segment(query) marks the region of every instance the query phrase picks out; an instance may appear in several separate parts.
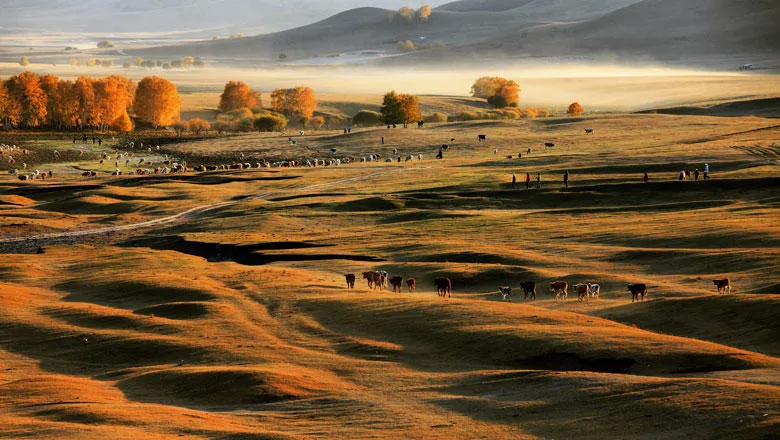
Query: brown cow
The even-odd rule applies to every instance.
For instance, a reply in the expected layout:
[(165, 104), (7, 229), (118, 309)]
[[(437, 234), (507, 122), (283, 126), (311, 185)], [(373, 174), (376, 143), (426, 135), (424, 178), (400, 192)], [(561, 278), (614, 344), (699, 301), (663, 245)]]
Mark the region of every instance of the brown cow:
[(416, 290), (416, 281), (414, 278), (410, 278), (406, 280), (406, 282), (408, 289), (409, 292), (412, 292)]
[(723, 279), (717, 279), (712, 281), (715, 285), (719, 294), (724, 292), (724, 290), (727, 294), (731, 294), (732, 288), (729, 278), (725, 278)]
[(374, 271), (362, 272), (363, 278), (367, 280), (368, 287), (375, 289), (379, 287), (380, 291), (384, 284), (384, 278), (380, 272)]
[(587, 284), (578, 284), (574, 286), (576, 290), (577, 296), (578, 301), (587, 301), (589, 297), (589, 288)]
[(550, 284), (550, 288), (556, 299), (560, 299), (565, 301), (567, 299), (567, 295), (568, 283), (564, 281), (555, 281)]
[(401, 293), (403, 281), (403, 278), (399, 276), (395, 276), (391, 278), (390, 277), (389, 281), (392, 286), (394, 294), (396, 292)]
[(433, 280), (436, 287), (438, 295), (442, 297), (447, 296), (451, 297), (451, 292), (452, 284), (450, 278), (440, 277)]
[(639, 301), (643, 301), (647, 293), (647, 288), (645, 284), (628, 284), (627, 289), (631, 292), (632, 296), (632, 302)]
[(521, 287), (524, 293), (524, 301), (528, 299), (530, 295), (531, 300), (535, 301), (536, 297), (536, 286), (535, 282), (529, 281), (520, 283), (520, 287)]
[(345, 277), (347, 285), (347, 287), (351, 289), (354, 288), (354, 283), (355, 285), (356, 278), (355, 274), (346, 274)]

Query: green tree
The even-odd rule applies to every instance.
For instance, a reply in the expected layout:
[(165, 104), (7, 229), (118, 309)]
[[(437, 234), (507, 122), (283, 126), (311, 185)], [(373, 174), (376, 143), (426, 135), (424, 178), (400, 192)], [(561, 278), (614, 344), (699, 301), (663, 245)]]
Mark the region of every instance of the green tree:
[(402, 123), (404, 119), (402, 102), (394, 90), (384, 95), (383, 102), (380, 112), (382, 117), (382, 121), (386, 124), (398, 124)]

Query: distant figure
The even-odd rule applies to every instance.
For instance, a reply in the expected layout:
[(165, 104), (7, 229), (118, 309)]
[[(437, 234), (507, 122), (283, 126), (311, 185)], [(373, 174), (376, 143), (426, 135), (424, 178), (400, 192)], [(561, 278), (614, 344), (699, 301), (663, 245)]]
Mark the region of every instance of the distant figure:
[(526, 189), (530, 189), (531, 179), (530, 173), (526, 173)]
[(351, 133), (351, 127), (348, 127), (347, 130), (348, 133)]
[(541, 174), (539, 173), (537, 173), (536, 183), (536, 187), (537, 189), (541, 189)]
[(531, 148), (528, 148), (527, 151), (527, 155), (530, 155), (531, 151), (532, 151)]
[(565, 170), (563, 177), (564, 184), (566, 188), (568, 188), (569, 176), (568, 170)]
[(708, 180), (709, 168), (709, 167), (708, 163), (705, 163), (704, 166), (703, 174), (703, 178), (705, 181)]
[(73, 144), (76, 144), (77, 138), (78, 137), (74, 137), (73, 140)]
[(382, 136), (381, 139), (381, 143), (383, 146), (385, 142), (384, 140), (384, 136)]
[(649, 176), (647, 172), (645, 172), (643, 178), (643, 182), (646, 183), (649, 181)]
[(494, 154), (495, 156), (498, 152), (498, 149), (494, 149)]
[(444, 150), (440, 149), (436, 157), (438, 159), (443, 159), (443, 151)]
[(684, 181), (686, 177), (686, 173), (685, 170), (681, 170), (679, 174), (679, 179), (680, 181)]
[(512, 177), (512, 188), (515, 189), (516, 187), (516, 176), (513, 172)]
[(700, 173), (698, 167), (694, 172), (694, 180), (698, 182), (699, 180)]
[(98, 138), (98, 145), (101, 146), (102, 146), (102, 138)]

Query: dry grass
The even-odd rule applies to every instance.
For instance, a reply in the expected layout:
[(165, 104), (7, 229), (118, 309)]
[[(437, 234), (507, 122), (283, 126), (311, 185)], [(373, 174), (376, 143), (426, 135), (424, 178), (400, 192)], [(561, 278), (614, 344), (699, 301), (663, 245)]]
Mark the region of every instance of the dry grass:
[[(777, 430), (780, 372), (776, 339), (778, 235), (777, 122), (761, 118), (608, 115), (589, 118), (432, 124), (424, 129), (359, 129), (346, 136), (333, 130), (309, 134), (293, 147), (281, 136), (254, 134), (168, 146), (167, 152), (183, 152), (204, 162), (235, 160), (241, 152), (250, 157), (327, 157), (335, 147), (340, 157), (374, 153), (425, 154), (425, 161), (359, 164), (339, 168), (250, 170), (179, 177), (102, 177), (90, 182), (66, 173), (47, 183), (28, 184), (0, 177), (0, 226), (4, 235), (82, 229), (149, 220), (197, 206), (273, 191), (273, 196), (223, 206), (184, 223), (70, 243), (43, 243), (43, 254), (7, 254), (0, 263), (0, 436), (50, 438), (567, 438), (575, 431), (580, 438), (769, 438)], [(414, 294), (344, 289), (344, 273), (380, 268), (419, 281)], [(545, 285), (556, 280), (601, 282), (602, 299), (585, 303), (550, 300)], [(535, 279), (539, 297), (535, 304), (501, 303), (496, 287)], [(709, 162), (713, 178), (707, 182), (676, 182), (678, 169), (699, 167)], [(522, 181), (526, 172), (543, 174), (543, 190), (511, 189), (512, 172)], [(651, 292), (645, 304), (631, 304), (626, 282), (647, 282)], [(453, 279), (453, 300), (435, 297), (431, 280), (438, 275)], [(730, 297), (715, 296), (711, 278), (729, 275), (738, 291)], [(368, 174), (372, 179), (301, 191), (308, 185), (335, 181)], [(431, 158), (453, 136), (456, 140), (441, 162)], [(573, 186), (565, 190), (560, 179), (568, 168)], [(596, 127), (596, 136), (584, 136), (584, 126)], [(487, 145), (475, 142), (479, 133), (488, 134)], [(545, 141), (556, 142), (556, 149), (544, 151)], [(87, 161), (64, 166), (91, 167)], [(646, 170), (652, 181), (641, 183)]]

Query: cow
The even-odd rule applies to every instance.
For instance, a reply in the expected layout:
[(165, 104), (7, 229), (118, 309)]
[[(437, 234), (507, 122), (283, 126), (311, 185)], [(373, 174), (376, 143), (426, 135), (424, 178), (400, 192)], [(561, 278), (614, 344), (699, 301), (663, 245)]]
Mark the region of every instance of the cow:
[(354, 288), (354, 283), (355, 285), (356, 278), (355, 274), (345, 274), (346, 284), (347, 282), (347, 288), (351, 289)]
[(644, 284), (627, 284), (627, 290), (631, 291), (632, 297), (632, 303), (636, 301), (643, 301), (647, 293), (647, 286)]
[(416, 290), (416, 281), (414, 278), (410, 278), (406, 280), (406, 282), (407, 286), (410, 293)]
[(441, 147), (442, 150), (447, 151), (449, 149), (449, 145), (445, 144), (444, 143)]
[(577, 294), (577, 297), (578, 301), (587, 301), (588, 299), (589, 289), (587, 284), (578, 284), (574, 286)]
[(536, 286), (535, 282), (529, 281), (520, 283), (520, 286), (524, 293), (524, 301), (530, 297), (534, 302), (536, 298)]
[(727, 293), (725, 294), (730, 294), (732, 290), (732, 288), (729, 277), (724, 279), (719, 279), (713, 280), (713, 282), (716, 287), (719, 294), (725, 292)]
[(403, 281), (403, 278), (399, 276), (395, 276), (391, 278), (390, 277), (389, 281), (392, 286), (394, 294), (396, 292), (401, 293)]
[(600, 294), (600, 285), (596, 283), (587, 283), (588, 287), (588, 291), (590, 298), (594, 299), (598, 299)]
[(381, 270), (377, 272), (380, 274), (381, 274), (382, 277), (381, 282), (382, 280), (382, 285), (383, 287), (387, 287), (388, 276), (388, 272), (383, 270)]
[(381, 290), (384, 284), (384, 280), (382, 274), (376, 271), (369, 271), (362, 273), (363, 278), (367, 280), (368, 287), (374, 289), (378, 288)]
[(555, 147), (555, 144), (550, 142), (546, 142), (545, 144), (544, 142), (545, 149), (550, 149)]
[(564, 281), (555, 281), (550, 284), (551, 290), (556, 299), (560, 299), (565, 301), (567, 299), (567, 295), (568, 283)]
[(512, 288), (508, 286), (499, 286), (499, 290), (503, 300), (511, 302), (511, 296)]
[(586, 135), (591, 134), (595, 134), (595, 130), (592, 128), (585, 128), (585, 133)]
[(486, 142), (486, 135), (482, 134), (479, 134), (478, 137), (478, 142)]
[(450, 278), (440, 277), (433, 280), (436, 287), (438, 295), (442, 297), (449, 296), (451, 299), (451, 294), (452, 284)]

